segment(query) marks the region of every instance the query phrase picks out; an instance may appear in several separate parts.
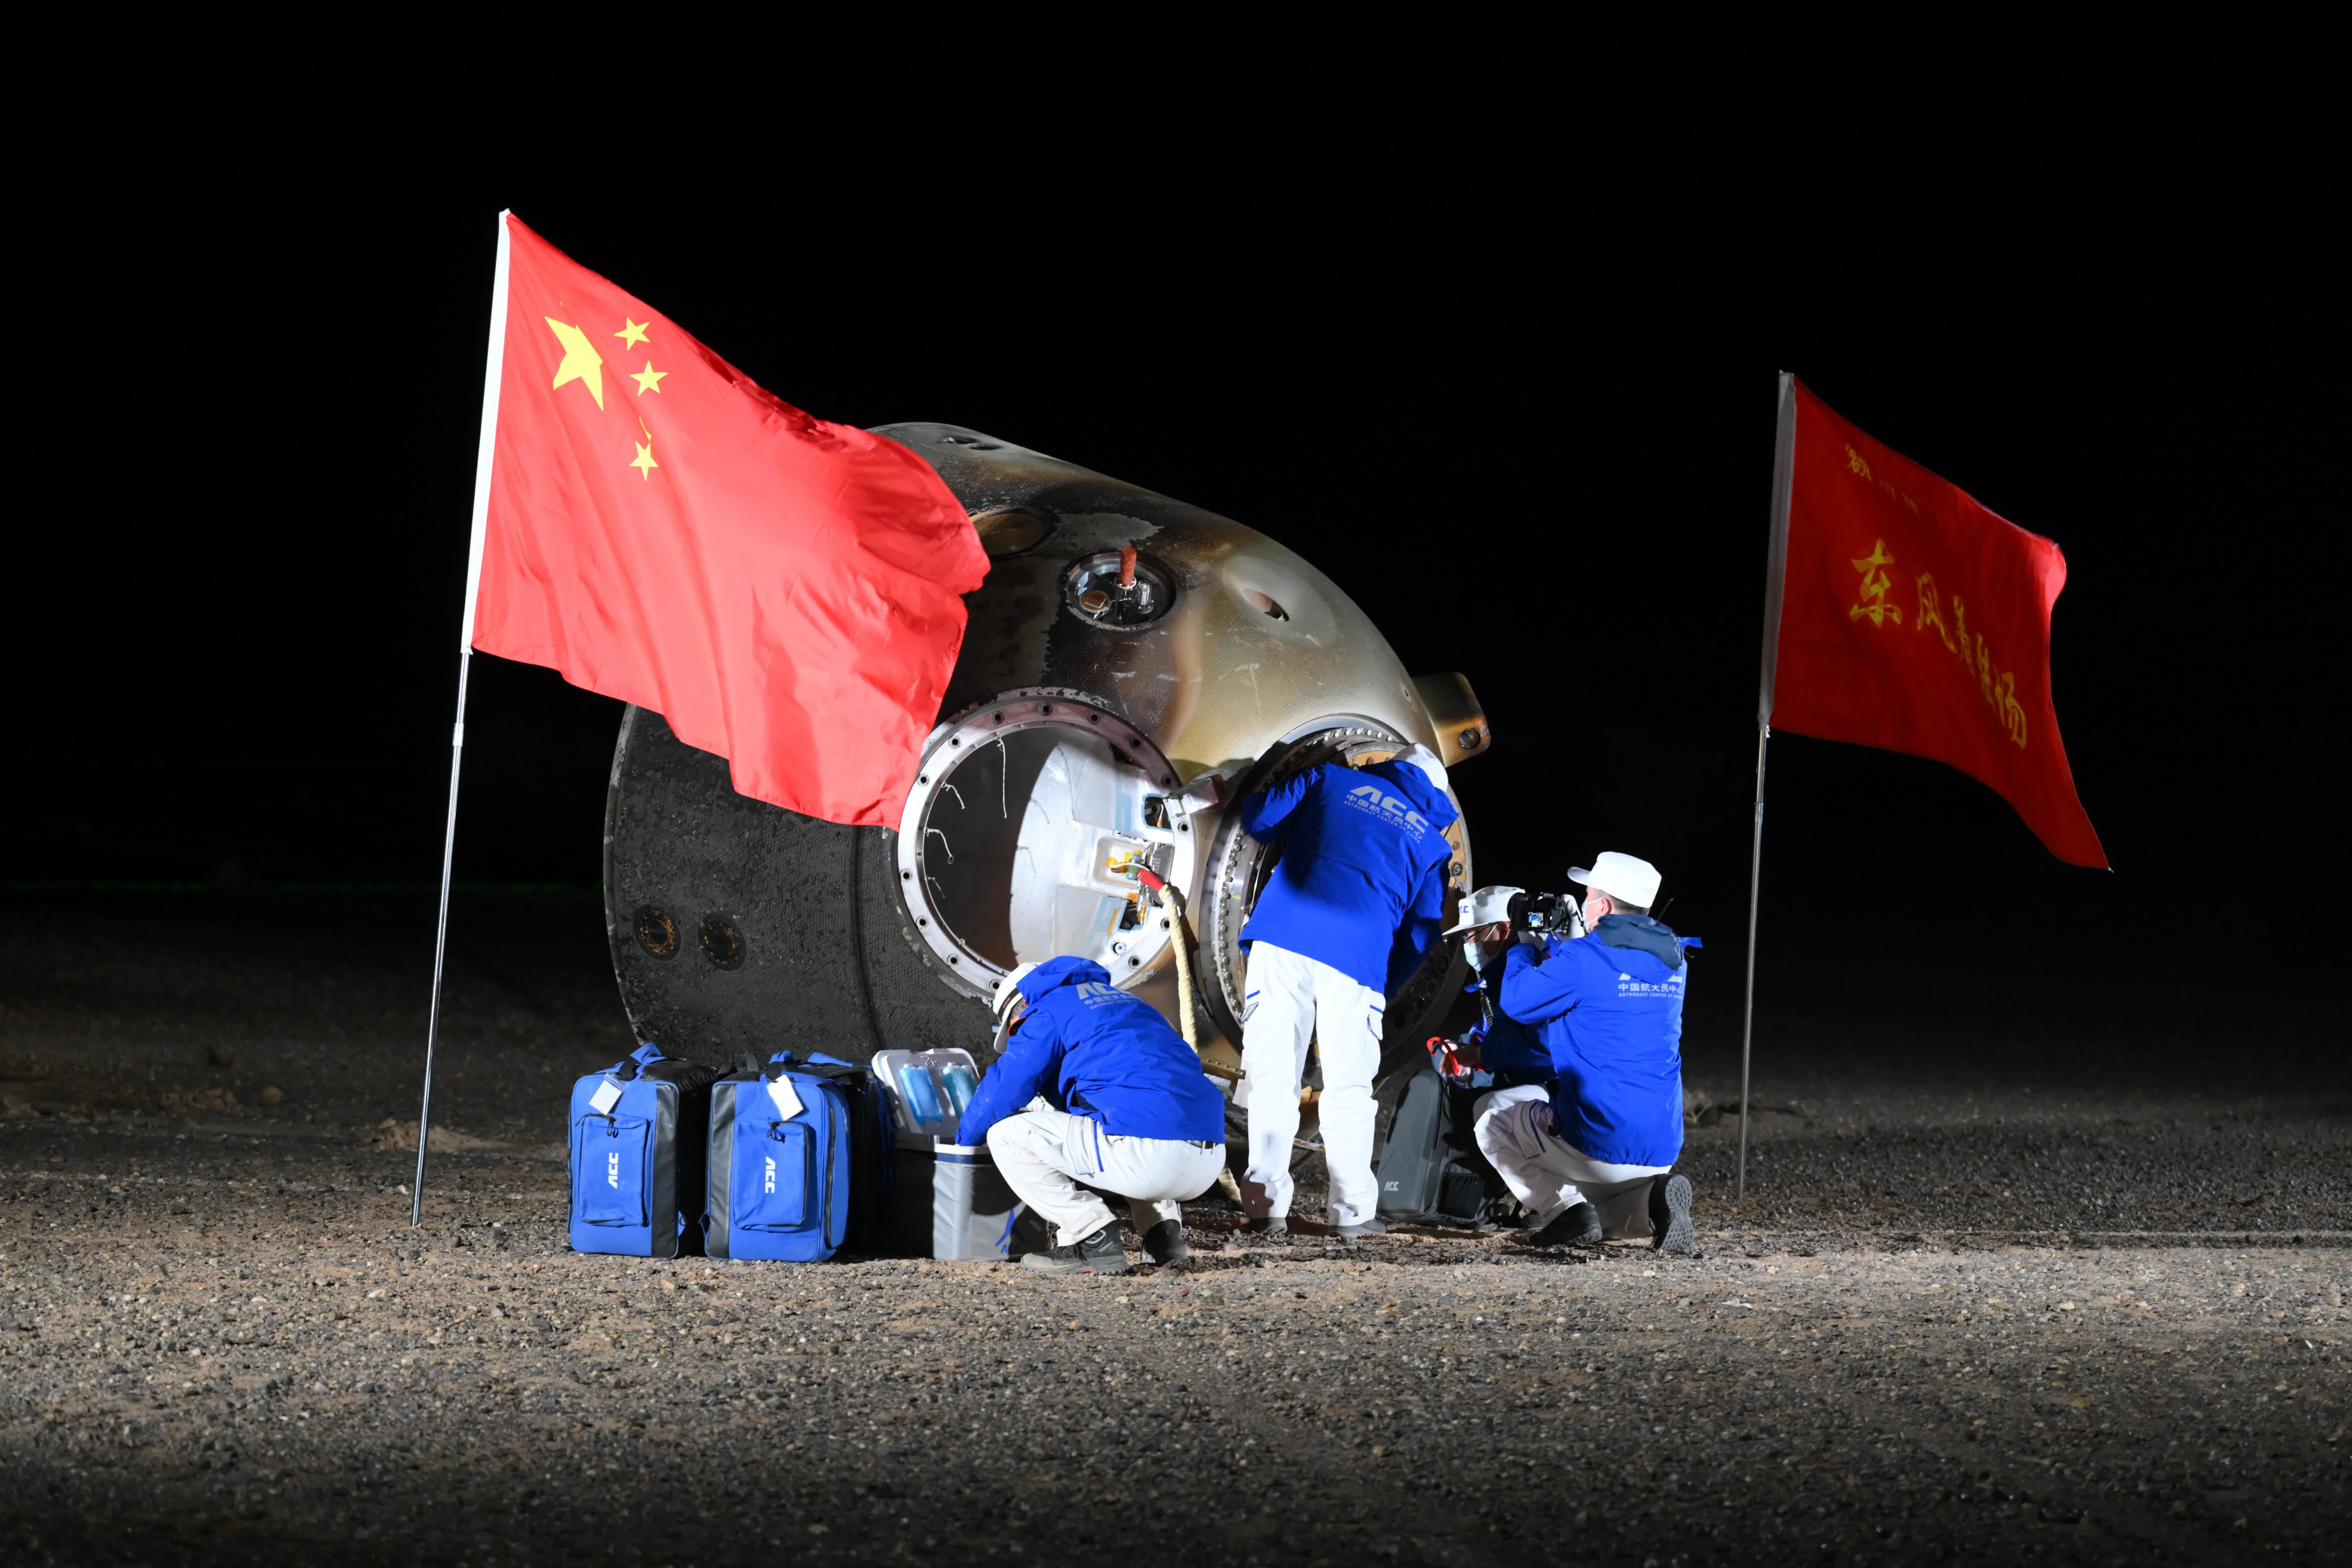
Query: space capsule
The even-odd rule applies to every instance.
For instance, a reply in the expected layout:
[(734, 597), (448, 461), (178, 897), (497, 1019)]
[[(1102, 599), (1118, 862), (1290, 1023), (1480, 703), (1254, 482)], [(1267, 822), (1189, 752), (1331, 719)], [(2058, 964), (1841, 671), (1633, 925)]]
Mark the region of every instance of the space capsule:
[[(1278, 853), (1241, 829), (1233, 808), (1244, 795), (1320, 763), (1368, 763), (1419, 742), (1454, 766), (1487, 750), (1489, 729), (1467, 682), (1457, 674), (1412, 677), (1369, 618), (1319, 570), (1261, 532), (1189, 505), (989, 436), (952, 426), (906, 423), (880, 428), (929, 460), (971, 515), (991, 560), (944, 701), (897, 827), (853, 828), (805, 817), (734, 793), (724, 759), (684, 746), (656, 712), (625, 712), (609, 779), (604, 879), (611, 954), (636, 1037), (713, 1064), (786, 1049), (864, 1060), (879, 1049), (961, 1046), (986, 1060), (993, 984), (1020, 962), (1087, 953), (1173, 1021), (1178, 1016), (1176, 941), (1189, 942), (1203, 1059), (1236, 1068), (1247, 961), (1236, 940)], [(1388, 1008), (1383, 1071), (1410, 1058), (1462, 983), (1454, 944), (1440, 943)], [(1467, 821), (1456, 820), (1449, 873), (1456, 889), (1474, 886)], [(1181, 891), (1181, 908), (1144, 893), (1137, 868), (1148, 865)]]

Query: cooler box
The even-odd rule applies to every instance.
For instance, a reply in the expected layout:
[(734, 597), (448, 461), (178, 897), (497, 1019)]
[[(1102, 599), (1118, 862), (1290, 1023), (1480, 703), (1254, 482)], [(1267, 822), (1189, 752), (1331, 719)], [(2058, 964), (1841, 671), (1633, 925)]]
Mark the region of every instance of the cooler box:
[(965, 1147), (943, 1141), (935, 1145), (929, 1167), (931, 1257), (950, 1260), (998, 1261), (1051, 1247), (1050, 1227), (1015, 1197), (983, 1147)]
[(953, 1047), (923, 1051), (885, 1050), (872, 1058), (872, 1072), (889, 1098), (894, 1121), (893, 1158), (897, 1167), (897, 1235), (902, 1251), (950, 1260), (998, 1260), (1052, 1245), (1045, 1226), (1019, 1203), (994, 1168), (985, 1148), (966, 1149), (954, 1142), (959, 1122), (981, 1077), (970, 1053)]

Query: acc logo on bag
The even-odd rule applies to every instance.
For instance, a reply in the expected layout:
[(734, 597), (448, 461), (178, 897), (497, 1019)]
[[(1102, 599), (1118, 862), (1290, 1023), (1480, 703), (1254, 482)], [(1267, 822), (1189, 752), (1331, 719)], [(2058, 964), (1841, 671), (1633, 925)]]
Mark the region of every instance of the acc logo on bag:
[(608, 1171), (607, 1175), (608, 1184), (616, 1190), (619, 1184), (620, 1161), (620, 1154), (616, 1151), (608, 1154)]
[(776, 1163), (772, 1155), (765, 1158), (764, 1183), (764, 1193), (770, 1194), (776, 1193)]

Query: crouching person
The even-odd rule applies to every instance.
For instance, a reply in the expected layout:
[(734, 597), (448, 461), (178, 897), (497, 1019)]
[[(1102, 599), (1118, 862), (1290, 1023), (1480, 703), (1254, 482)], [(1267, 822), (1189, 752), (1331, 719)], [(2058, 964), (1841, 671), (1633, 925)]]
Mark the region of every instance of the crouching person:
[(1057, 1246), (1021, 1258), (1023, 1268), (1050, 1274), (1119, 1274), (1131, 1267), (1119, 1239), (1118, 1221), (1094, 1187), (1126, 1196), (1150, 1259), (1166, 1264), (1187, 1257), (1180, 1205), (1211, 1188), (1224, 1163), (1224, 1101), (1202, 1073), (1194, 1052), (1149, 1004), (1112, 987), (1107, 970), (1085, 957), (1060, 957), (1018, 967), (998, 987), (1003, 1054), (982, 1080), (960, 1123), (958, 1140), (968, 1147), (986, 1142), (998, 1171), (1016, 1195), (1055, 1226)]
[[(1613, 852), (1602, 854), (1590, 871), (1571, 868), (1570, 878), (1587, 886), (1587, 935), (1508, 948), (1502, 958), (1500, 1012), (1537, 1031), (1550, 1057), (1549, 1092), (1540, 1096), (1493, 1095), (1479, 1109), (1475, 1139), (1520, 1203), (1535, 1214), (1538, 1247), (1638, 1237), (1668, 1253), (1694, 1250), (1690, 1183), (1673, 1172), (1683, 1137), (1680, 1035), (1687, 968), (1685, 940), (1649, 915), (1661, 879), (1648, 861)], [(1496, 922), (1469, 934), (1483, 944), (1507, 940), (1508, 927)]]

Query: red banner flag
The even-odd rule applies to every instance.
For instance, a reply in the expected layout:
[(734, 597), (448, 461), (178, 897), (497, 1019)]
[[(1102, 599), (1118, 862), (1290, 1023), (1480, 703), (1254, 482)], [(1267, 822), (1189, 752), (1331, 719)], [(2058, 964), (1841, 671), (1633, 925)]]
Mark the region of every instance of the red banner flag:
[(474, 648), (555, 668), (572, 683), (660, 712), (687, 744), (728, 757), (740, 793), (836, 823), (894, 826), (960, 647), (966, 620), (961, 595), (979, 586), (988, 562), (968, 517), (933, 470), (910, 450), (880, 436), (816, 419), (769, 395), (656, 310), (567, 258), (512, 216), (502, 215), (488, 391), (465, 622)]
[(2002, 795), (2053, 853), (2073, 864), (2105, 868), (2107, 860), (2075, 792), (2056, 721), (2050, 682), (2051, 614), (2067, 574), (2059, 547), (2003, 520), (1958, 488), (1870, 438), (1784, 374), (1760, 720), (1795, 732), (1926, 756), (1954, 765)]

